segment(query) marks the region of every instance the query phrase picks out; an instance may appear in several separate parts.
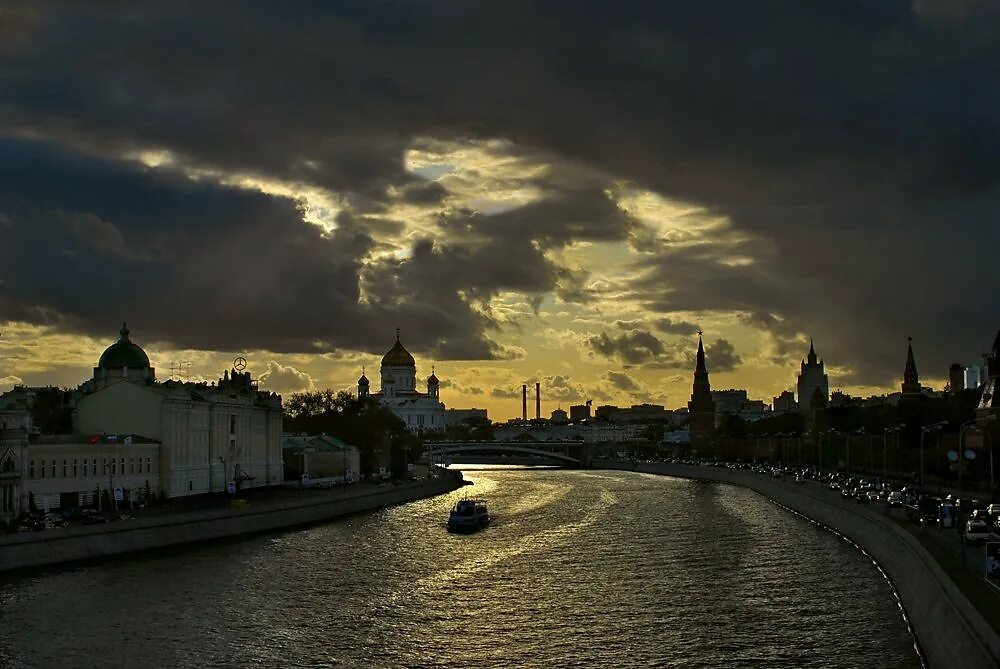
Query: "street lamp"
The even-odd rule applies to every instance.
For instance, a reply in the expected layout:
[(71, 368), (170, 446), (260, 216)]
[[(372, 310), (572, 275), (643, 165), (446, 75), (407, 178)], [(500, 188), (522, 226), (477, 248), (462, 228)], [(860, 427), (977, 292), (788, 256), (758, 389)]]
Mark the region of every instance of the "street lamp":
[(936, 423), (924, 426), (921, 426), (920, 447), (920, 472), (919, 481), (921, 492), (923, 491), (925, 478), (924, 473), (924, 442), (925, 434), (929, 432), (937, 432), (949, 423), (947, 421), (941, 421)]
[(897, 425), (885, 428), (884, 427), (883, 442), (883, 482), (888, 481), (887, 470), (887, 435), (890, 433), (897, 433), (897, 448), (899, 448), (898, 432), (902, 429), (903, 425)]
[[(965, 431), (969, 426), (976, 425), (981, 423), (995, 421), (997, 417), (994, 413), (981, 418), (977, 418), (967, 421), (960, 426), (959, 437), (958, 471), (959, 477), (959, 490), (961, 493), (962, 475), (962, 460), (965, 451), (964, 446), (964, 435)], [(993, 490), (993, 469), (992, 446), (992, 440), (990, 440), (990, 471), (991, 497)]]

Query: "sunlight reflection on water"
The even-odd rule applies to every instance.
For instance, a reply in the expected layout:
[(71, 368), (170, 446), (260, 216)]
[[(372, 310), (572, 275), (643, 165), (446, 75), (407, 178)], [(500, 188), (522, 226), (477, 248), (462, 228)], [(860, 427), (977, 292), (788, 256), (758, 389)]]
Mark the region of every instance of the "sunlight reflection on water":
[[(801, 667), (920, 666), (889, 588), (866, 557), (840, 540), (743, 489), (628, 473), (484, 468), (466, 470), (474, 486), (446, 495), (298, 531), (148, 554), (6, 579), (0, 585), (0, 664), (4, 666), (404, 666), (408, 667), (569, 666)], [(476, 535), (449, 535), (443, 528), (451, 504), (465, 496), (487, 498), (497, 522)]]

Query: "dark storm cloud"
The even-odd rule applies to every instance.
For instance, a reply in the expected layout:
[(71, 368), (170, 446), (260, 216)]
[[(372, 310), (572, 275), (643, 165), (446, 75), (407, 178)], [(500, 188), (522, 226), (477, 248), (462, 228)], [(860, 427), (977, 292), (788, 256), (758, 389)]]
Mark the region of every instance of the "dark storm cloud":
[(732, 344), (726, 340), (719, 338), (714, 343), (707, 346), (705, 352), (707, 361), (710, 366), (711, 371), (720, 372), (729, 372), (733, 371), (742, 364), (742, 359), (736, 352)]
[(604, 378), (615, 387), (621, 390), (628, 391), (635, 391), (640, 390), (640, 386), (627, 374), (622, 372), (607, 371)]
[(649, 332), (641, 330), (626, 331), (616, 337), (603, 332), (587, 338), (587, 345), (595, 352), (609, 358), (617, 358), (628, 364), (640, 364), (656, 358), (665, 352), (665, 348), (662, 342)]
[[(437, 255), (426, 245), (418, 244), (411, 262), (372, 261), (365, 268), (377, 293), (360, 301), (361, 261), (375, 245), (361, 218), (341, 217), (335, 233), (325, 237), (318, 227), (304, 223), (294, 201), (192, 181), (175, 175), (65, 152), (32, 141), (0, 141), (0, 194), (4, 224), (0, 234), (0, 318), (61, 326), (67, 330), (112, 337), (120, 320), (129, 319), (138, 341), (164, 341), (183, 347), (229, 350), (264, 348), (279, 351), (323, 351), (339, 347), (380, 350), (392, 336), (392, 326), (401, 325), (414, 349), (435, 351), (442, 357), (490, 358), (503, 353), (483, 335), (489, 324), (459, 297), (455, 264), (464, 261), (457, 249)], [(509, 279), (517, 285), (534, 287), (531, 277), (519, 273)], [(486, 260), (472, 252), (464, 260), (488, 270)]]
[[(721, 0), (704, 2), (337, 3), (325, 11), (286, 5), (176, 2), (147, 5), (26, 4), (0, 24), (4, 78), (0, 132), (38, 136), (104, 154), (156, 148), (169, 150), (182, 162), (303, 181), (335, 189), (357, 215), (383, 210), (392, 191), (411, 201), (433, 202), (440, 194), (404, 170), (402, 153), (415, 137), (506, 137), (518, 145), (708, 208), (750, 239), (726, 248), (670, 249), (643, 238), (643, 278), (632, 289), (649, 310), (664, 314), (683, 309), (770, 313), (795, 326), (779, 343), (808, 331), (829, 342), (827, 360), (854, 369), (854, 380), (886, 383), (900, 374), (903, 336), (915, 335), (927, 370), (945, 370), (952, 358), (976, 356), (995, 330), (1000, 295), (982, 273), (995, 264), (1000, 198), (1000, 87), (992, 85), (1000, 52), (1000, 21), (994, 3), (845, 0), (827, 3)], [(525, 249), (525, 239), (544, 249), (572, 240), (636, 238), (634, 222), (609, 210), (597, 188), (574, 195), (563, 183), (546, 202), (471, 225), (496, 254), (530, 261), (523, 280), (498, 267), (498, 285), (562, 291), (568, 300), (593, 300), (579, 282)], [(461, 355), (496, 354), (483, 336), (490, 325), (448, 297), (424, 299), (393, 277), (414, 278), (416, 266), (451, 280), (463, 262), (484, 261), (486, 255), (448, 238), (421, 252), (412, 267), (376, 267), (370, 272), (377, 312), (411, 302), (422, 332), (442, 319)], [(357, 285), (346, 278), (371, 238), (337, 233), (331, 240), (307, 241), (287, 203), (271, 202), (259, 209), (233, 201), (247, 221), (246, 243), (234, 242), (234, 254), (298, 234), (312, 276), (302, 277), (279, 260), (274, 280), (334, 282), (332, 304), (351, 303)], [(67, 225), (66, 215), (95, 230), (106, 255), (144, 268), (143, 286), (176, 279), (166, 261), (175, 220), (153, 214), (141, 232), (92, 207), (58, 212), (39, 194), (48, 226)], [(42, 277), (31, 290), (37, 299), (4, 306), (40, 318), (81, 318), (67, 302), (74, 289)], [(316, 329), (300, 323), (301, 298), (290, 298), (284, 317), (289, 340), (313, 341)], [(100, 251), (79, 239), (72, 248), (47, 249), (37, 260), (64, 262)], [(490, 294), (489, 280), (464, 273), (457, 279), (478, 295)], [(221, 280), (223, 274), (187, 264), (194, 278)], [(721, 262), (736, 249), (754, 258), (750, 265)], [(108, 263), (89, 268), (109, 287)], [(236, 232), (228, 229), (203, 241), (219, 243)], [(293, 232), (275, 233), (280, 218)]]
[(652, 323), (653, 327), (658, 331), (670, 334), (687, 335), (691, 335), (698, 331), (698, 325), (684, 321), (679, 321), (669, 318), (661, 318), (656, 320)]

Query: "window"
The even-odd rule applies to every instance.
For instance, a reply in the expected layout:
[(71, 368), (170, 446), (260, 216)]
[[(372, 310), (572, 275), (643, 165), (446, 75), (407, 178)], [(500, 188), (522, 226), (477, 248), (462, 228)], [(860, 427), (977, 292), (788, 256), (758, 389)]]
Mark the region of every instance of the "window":
[(122, 476), (123, 475), (125, 474), (125, 458), (121, 456), (119, 463), (119, 470)]
[(117, 475), (117, 463), (115, 458), (111, 458), (111, 475), (113, 476)]
[(45, 473), (46, 462), (43, 458), (40, 462), (40, 464), (41, 478), (45, 478), (46, 474)]
[(62, 474), (63, 478), (67, 478), (68, 476), (68, 463), (67, 459), (63, 459)]
[(55, 459), (54, 458), (51, 462), (51, 477), (54, 478), (56, 477), (56, 471), (57, 463)]
[(134, 461), (134, 457), (130, 457), (129, 460), (129, 473), (131, 474), (135, 473)]
[(151, 465), (151, 461), (150, 457), (146, 457), (146, 472), (149, 473)]
[(29, 463), (29, 478), (34, 480), (35, 476), (35, 464), (34, 460), (30, 460)]
[(102, 466), (101, 469), (101, 473), (106, 474), (107, 474), (109, 470), (108, 467), (107, 458), (102, 458), (101, 461)]
[(74, 458), (73, 461), (73, 477), (76, 478), (78, 477), (78, 460)]
[(82, 473), (83, 477), (87, 477), (88, 473), (88, 461), (85, 457), (82, 461)]
[(92, 464), (92, 476), (98, 476), (99, 473), (97, 467), (97, 459), (93, 457)]
[(236, 432), (236, 416), (231, 414), (230, 419), (230, 434), (235, 434)]

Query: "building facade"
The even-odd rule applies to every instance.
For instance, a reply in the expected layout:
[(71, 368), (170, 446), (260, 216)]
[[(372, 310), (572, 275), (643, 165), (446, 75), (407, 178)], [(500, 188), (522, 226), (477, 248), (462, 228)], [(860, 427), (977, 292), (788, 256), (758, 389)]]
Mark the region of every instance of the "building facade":
[(155, 382), (155, 372), (142, 349), (130, 341), (128, 329), (123, 326), (120, 339), (102, 355), (87, 393), (78, 399), (76, 405), (76, 432), (86, 435), (130, 435), (160, 444), (158, 469), (161, 491), (167, 498), (226, 491), (234, 485), (238, 489), (280, 484), (283, 478), (281, 441), (283, 412), (280, 395), (260, 390), (248, 371), (229, 370), (215, 383)]
[(396, 342), (382, 358), (380, 370), (381, 387), (379, 392), (370, 393), (370, 383), (363, 371), (358, 381), (358, 397), (373, 397), (399, 417), (411, 432), (443, 430), (446, 426), (445, 406), (439, 399), (440, 382), (433, 370), (426, 383), (427, 392), (423, 393), (417, 390), (416, 368), (414, 359), (400, 342), (398, 328)]
[(17, 518), (25, 508), (24, 498), (27, 494), (24, 488), (24, 483), (23, 479), (24, 471), (23, 463), (27, 446), (27, 430), (20, 427), (0, 428), (0, 532)]

